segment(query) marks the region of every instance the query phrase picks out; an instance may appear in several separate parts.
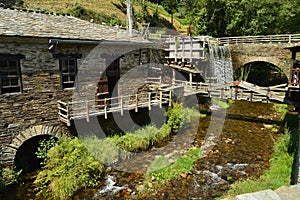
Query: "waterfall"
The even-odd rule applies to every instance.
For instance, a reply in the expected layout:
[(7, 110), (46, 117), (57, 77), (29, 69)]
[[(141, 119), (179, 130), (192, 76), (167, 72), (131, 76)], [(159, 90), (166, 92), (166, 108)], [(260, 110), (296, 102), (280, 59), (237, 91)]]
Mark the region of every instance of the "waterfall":
[(228, 47), (224, 46), (209, 46), (209, 63), (208, 68), (205, 73), (205, 78), (206, 82), (213, 83), (218, 83), (220, 84), (229, 83), (233, 81), (233, 73), (231, 57), (230, 51)]

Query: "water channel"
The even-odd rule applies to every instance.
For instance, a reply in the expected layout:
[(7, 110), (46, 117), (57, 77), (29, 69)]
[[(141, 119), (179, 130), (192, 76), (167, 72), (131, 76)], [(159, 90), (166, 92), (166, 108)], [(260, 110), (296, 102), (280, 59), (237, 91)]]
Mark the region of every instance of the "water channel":
[[(215, 105), (211, 106), (212, 114), (202, 118), (192, 127), (175, 136), (167, 145), (150, 149), (151, 153), (147, 156), (137, 156), (122, 164), (123, 171), (112, 168), (106, 176), (106, 181), (103, 181), (99, 188), (82, 191), (73, 199), (184, 199), (213, 199), (223, 194), (230, 186), (230, 184), (240, 179), (245, 179), (251, 177), (259, 177), (269, 166), (269, 162), (275, 141), (281, 136), (279, 123), (281, 115), (275, 112), (273, 104), (259, 103), (240, 101), (234, 101), (230, 108), (226, 110)], [(176, 146), (179, 146), (184, 152), (186, 148), (193, 146), (201, 147), (205, 153), (200, 160), (196, 162), (194, 168), (191, 173), (181, 175), (176, 179), (160, 187), (145, 188), (143, 185), (144, 177), (144, 172), (157, 155), (163, 154), (167, 157), (176, 157), (176, 154), (183, 154)], [(24, 187), (17, 188), (16, 197), (10, 199), (33, 199), (33, 194), (32, 187)], [(204, 148), (204, 142), (208, 139), (214, 143), (208, 148)], [(220, 126), (212, 125), (213, 119), (215, 124), (219, 124)], [(277, 129), (280, 132), (273, 132)]]

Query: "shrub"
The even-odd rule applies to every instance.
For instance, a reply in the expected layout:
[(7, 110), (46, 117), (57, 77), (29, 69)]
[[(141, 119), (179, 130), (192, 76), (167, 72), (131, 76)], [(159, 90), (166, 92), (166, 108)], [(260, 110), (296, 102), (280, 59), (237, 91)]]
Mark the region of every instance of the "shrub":
[(4, 168), (0, 168), (0, 191), (4, 189), (5, 187), (14, 183), (18, 182), (18, 179), (22, 171), (23, 170), (21, 170), (17, 172), (14, 167), (6, 167)]
[(50, 139), (45, 139), (39, 142), (39, 146), (36, 153), (37, 157), (38, 158), (42, 159), (42, 160), (41, 164), (43, 165), (47, 164), (45, 162), (46, 157), (47, 159), (47, 154), (48, 150), (52, 148), (55, 144), (57, 141), (58, 140), (54, 137), (50, 137)]
[(166, 114), (167, 118), (167, 123), (171, 128), (172, 133), (177, 133), (179, 129), (183, 123), (182, 124), (183, 116), (183, 108), (181, 104), (179, 103), (173, 103), (172, 108), (170, 108), (168, 109)]
[(37, 195), (43, 197), (54, 199), (62, 199), (60, 200), (68, 199), (77, 191), (81, 188), (89, 187), (93, 187), (97, 185), (97, 181), (100, 177), (104, 170), (104, 166), (94, 159), (85, 147), (81, 141), (77, 138), (73, 139), (69, 138), (60, 138), (57, 144), (48, 151), (45, 165), (42, 171), (38, 174), (36, 179), (34, 183), (39, 191)]

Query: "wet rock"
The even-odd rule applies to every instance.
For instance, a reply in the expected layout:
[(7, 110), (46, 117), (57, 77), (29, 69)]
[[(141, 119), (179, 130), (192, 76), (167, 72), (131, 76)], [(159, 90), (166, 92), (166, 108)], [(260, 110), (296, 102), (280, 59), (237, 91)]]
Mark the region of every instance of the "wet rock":
[(273, 125), (271, 124), (263, 124), (263, 126), (267, 129), (272, 129), (273, 127)]

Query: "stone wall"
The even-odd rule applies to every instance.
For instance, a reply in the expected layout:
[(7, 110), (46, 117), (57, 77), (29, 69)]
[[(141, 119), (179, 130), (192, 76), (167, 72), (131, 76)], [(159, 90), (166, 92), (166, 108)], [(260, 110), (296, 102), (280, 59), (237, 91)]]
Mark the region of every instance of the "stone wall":
[[(70, 44), (56, 44), (50, 49), (48, 38), (31, 38), (9, 37), (0, 37), (0, 54), (21, 54), (26, 57), (21, 62), (22, 85), (23, 89), (22, 93), (6, 94), (0, 95), (0, 162), (12, 162), (13, 156), (10, 152), (10, 157), (6, 156), (10, 144), (14, 141), (19, 138), (21, 133), (27, 130), (39, 130), (38, 128), (32, 129), (32, 127), (46, 126), (57, 127), (56, 132), (66, 133), (70, 133), (66, 125), (59, 121), (57, 104), (57, 100), (70, 101), (75, 98), (78, 90), (68, 89), (62, 89), (61, 84), (61, 76), (59, 70), (59, 60), (52, 55), (55, 54), (78, 54), (82, 56), (78, 61), (79, 75), (79, 85), (90, 90), (80, 90), (84, 93), (76, 96), (82, 100), (82, 95), (86, 98), (90, 97), (93, 98), (96, 92), (96, 84), (101, 74), (101, 69), (105, 69), (106, 62), (104, 53), (110, 53), (107, 48), (99, 47), (103, 50), (98, 51), (96, 45)], [(152, 56), (151, 50), (147, 49), (140, 50), (139, 48), (129, 51), (119, 46), (112, 47), (114, 52), (119, 52), (116, 56), (116, 58), (121, 56), (121, 76), (127, 74), (127, 72), (133, 70), (136, 77), (123, 83), (129, 89), (131, 84), (136, 84), (145, 79), (138, 75), (145, 72), (139, 71), (135, 66), (159, 59)]]
[(248, 63), (253, 62), (267, 62), (272, 64), (278, 67), (284, 72), (287, 77), (289, 77), (289, 72), (291, 60), (291, 55), (290, 51), (286, 48), (290, 44), (275, 44), (269, 43), (271, 44), (233, 44), (229, 45), (230, 53), (231, 53), (233, 69), (236, 70), (241, 67)]

